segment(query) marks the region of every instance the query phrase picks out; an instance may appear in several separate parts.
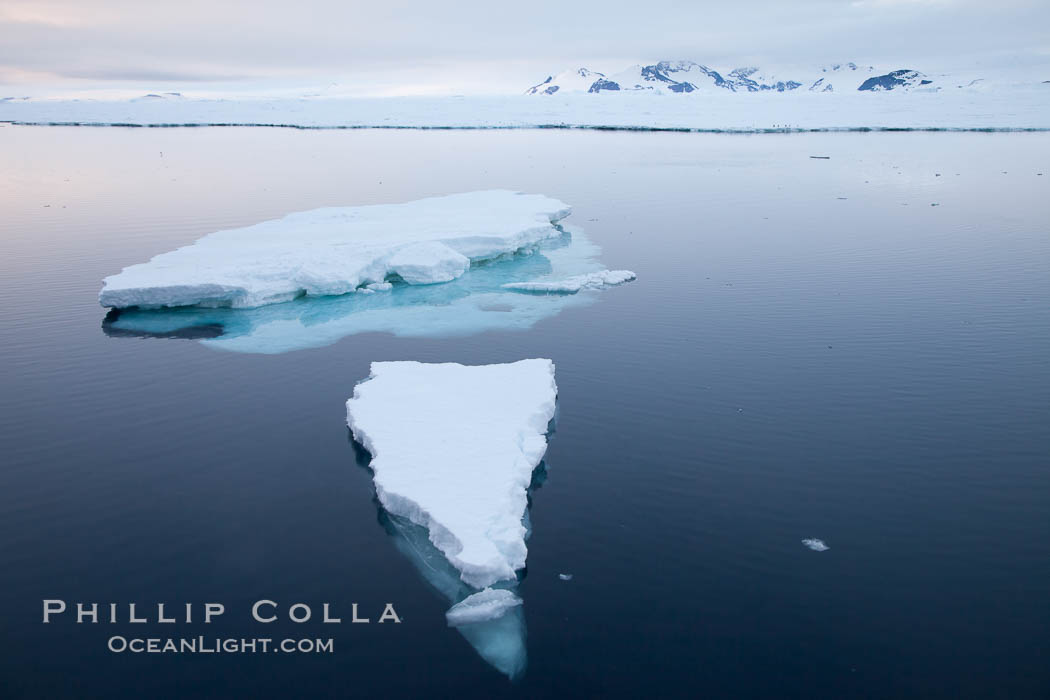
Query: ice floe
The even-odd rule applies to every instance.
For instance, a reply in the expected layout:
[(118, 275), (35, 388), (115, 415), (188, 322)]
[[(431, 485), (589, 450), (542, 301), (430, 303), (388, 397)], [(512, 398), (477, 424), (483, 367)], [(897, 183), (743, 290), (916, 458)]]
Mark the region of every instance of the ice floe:
[(369, 378), (357, 385), (347, 405), (347, 422), (355, 438), (372, 454), (371, 466), (378, 500), (386, 510), (426, 528), (431, 542), (449, 561), (467, 584), (479, 590), (500, 581), (513, 580), (526, 563), (526, 527), (523, 523), (532, 473), (546, 450), (548, 424), (554, 416), (557, 391), (551, 360), (533, 359), (507, 364), (472, 366), (410, 362), (373, 362)]
[(462, 276), (472, 264), (527, 250), (562, 233), (554, 224), (571, 212), (568, 204), (540, 195), (497, 190), (457, 194), (396, 204), (316, 209), (251, 226), (208, 234), (192, 244), (158, 256), (106, 278), (98, 299), (103, 306), (148, 308), (190, 306), (219, 307), (254, 307), (309, 296), (339, 295), (396, 281), (414, 285), (448, 282)]
[(492, 620), (502, 617), (509, 610), (522, 604), (522, 599), (508, 589), (499, 589), (487, 588), (469, 596), (453, 606), (446, 613), (446, 619), (450, 626), (459, 626)]
[(138, 309), (111, 310), (101, 327), (110, 336), (194, 339), (211, 348), (239, 352), (272, 354), (327, 345), (349, 335), (382, 331), (399, 336), (446, 337), (466, 335), (491, 330), (522, 330), (563, 311), (596, 302), (599, 292), (585, 289), (576, 294), (523, 293), (503, 286), (508, 283), (559, 280), (603, 272), (599, 250), (582, 229), (558, 222), (559, 234), (517, 254), (475, 264), (461, 276), (447, 283), (411, 286), (400, 281), (374, 283), (343, 296), (305, 297), (288, 302), (247, 309), (184, 307), (146, 310)]
[(436, 591), (452, 605), (445, 617), (485, 661), (512, 679), (521, 676), (527, 664), (525, 621), (516, 570), (524, 566), (529, 533), (528, 490), (540, 487), (545, 471), (541, 461), (556, 399), (553, 362), (536, 359), (507, 364), (472, 367), (452, 364), (427, 365), (414, 362), (373, 363), (370, 377), (355, 388), (354, 397), (347, 402), (348, 423), (354, 435), (358, 463), (371, 469), (380, 506), (379, 520), (398, 548)]
[(536, 281), (505, 283), (504, 288), (518, 291), (540, 293), (560, 293), (573, 294), (585, 289), (600, 289), (604, 287), (618, 285), (636, 279), (635, 273), (627, 270), (602, 270), (558, 280), (540, 280)]
[(816, 538), (802, 539), (802, 544), (811, 550), (821, 552), (830, 549), (823, 540)]

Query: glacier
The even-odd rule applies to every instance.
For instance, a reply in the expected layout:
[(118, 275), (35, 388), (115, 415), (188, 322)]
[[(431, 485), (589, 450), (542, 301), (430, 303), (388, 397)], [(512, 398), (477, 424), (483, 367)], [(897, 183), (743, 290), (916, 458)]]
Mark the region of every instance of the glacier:
[(364, 289), (378, 292), (394, 279), (413, 286), (447, 282), (463, 275), (472, 264), (522, 251), (561, 234), (554, 224), (571, 213), (568, 204), (544, 196), (494, 190), (429, 198), (406, 203), (317, 209), (242, 228), (212, 233), (187, 246), (160, 255), (105, 278), (98, 300), (103, 306), (115, 308), (156, 308), (186, 306), (246, 308), (287, 301), (303, 296), (342, 295)]
[(472, 366), (401, 361), (372, 363), (369, 377), (357, 385), (347, 403), (347, 423), (354, 437), (372, 456), (371, 467), (378, 501), (387, 511), (426, 528), (430, 541), (458, 571), (463, 583), (480, 590), (502, 581), (514, 581), (527, 556), (525, 518), (532, 475), (546, 451), (548, 426), (555, 414), (557, 391), (552, 360), (530, 359), (507, 364)]
[[(598, 94), (572, 89), (571, 85), (547, 93), (548, 84), (535, 95), (502, 95), (379, 97), (242, 95), (233, 98), (191, 94), (176, 100), (81, 99), (35, 98), (0, 102), (0, 123), (77, 126), (167, 127), (190, 126), (249, 126), (306, 129), (563, 129), (652, 130), (722, 133), (779, 133), (824, 131), (933, 130), (1009, 131), (1050, 129), (1050, 88), (1043, 73), (1005, 78), (978, 71), (947, 73), (923, 68), (932, 85), (903, 85), (887, 91), (857, 90), (864, 80), (882, 73), (833, 67), (801, 74), (750, 72), (750, 68), (720, 76), (724, 84), (732, 80), (737, 89), (719, 88), (714, 77), (690, 78), (682, 71), (665, 76), (684, 79), (678, 82), (638, 82), (654, 89), (618, 90), (599, 86)], [(695, 88), (688, 92), (670, 90), (687, 84)], [(631, 73), (641, 79), (641, 67)], [(795, 81), (802, 86), (787, 89)]]
[(251, 308), (176, 307), (150, 310), (134, 309), (110, 310), (101, 324), (103, 332), (112, 337), (189, 339), (215, 350), (259, 354), (276, 354), (329, 345), (349, 336), (374, 331), (402, 337), (447, 337), (464, 336), (491, 330), (523, 331), (564, 311), (596, 303), (599, 292), (584, 288), (578, 293), (523, 293), (503, 285), (534, 282), (545, 284), (603, 272), (599, 249), (580, 228), (558, 222), (559, 234), (517, 254), (473, 265), (462, 276), (445, 283), (425, 285), (378, 283), (341, 296), (305, 297), (284, 303)]

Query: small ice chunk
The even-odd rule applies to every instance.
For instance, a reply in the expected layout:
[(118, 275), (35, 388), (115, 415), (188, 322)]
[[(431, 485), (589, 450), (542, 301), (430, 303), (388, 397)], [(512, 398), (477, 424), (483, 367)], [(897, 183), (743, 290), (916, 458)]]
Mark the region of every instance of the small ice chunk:
[(389, 511), (426, 528), (431, 541), (460, 573), (461, 579), (473, 588), (482, 589), (498, 581), (515, 579), (515, 572), (525, 566), (527, 551), (523, 521), (532, 474), (545, 453), (547, 425), (554, 416), (557, 388), (554, 379), (554, 364), (548, 359), (530, 359), (508, 364), (471, 366), (400, 361), (372, 363), (370, 377), (357, 385), (347, 405), (347, 421), (355, 438), (373, 455), (370, 464), (379, 502)]
[(808, 539), (803, 539), (802, 543), (811, 550), (820, 552), (828, 550), (829, 548), (822, 539), (810, 538)]
[(573, 574), (563, 573), (558, 574), (560, 580), (565, 581), (569, 581), (573, 579)]
[(628, 270), (604, 270), (575, 276), (560, 280), (506, 283), (502, 287), (507, 289), (525, 292), (573, 294), (585, 289), (600, 289), (607, 286), (618, 285), (636, 279), (635, 273)]
[(509, 590), (487, 588), (469, 596), (465, 599), (451, 607), (446, 613), (446, 618), (449, 625), (454, 627), (497, 619), (513, 608), (522, 605), (522, 599)]
[(410, 284), (444, 283), (462, 275), (472, 263), (530, 250), (540, 242), (563, 235), (553, 224), (571, 213), (567, 204), (544, 196), (496, 190), (464, 193), (397, 204), (315, 209), (242, 228), (212, 233), (187, 246), (154, 257), (148, 262), (131, 266), (105, 279), (98, 299), (103, 306), (155, 308), (183, 306), (220, 307), (253, 307), (286, 301), (302, 296), (343, 295), (396, 274)]
[(393, 287), (392, 283), (383, 281), (385, 282), (377, 282), (366, 285), (366, 289), (374, 292), (385, 291), (390, 291)]

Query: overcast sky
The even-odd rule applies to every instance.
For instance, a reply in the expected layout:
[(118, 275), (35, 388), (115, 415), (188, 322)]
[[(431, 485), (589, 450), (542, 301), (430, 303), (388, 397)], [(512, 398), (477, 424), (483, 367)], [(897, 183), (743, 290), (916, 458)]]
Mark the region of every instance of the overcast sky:
[(414, 2), (387, 0), (366, 3), (347, 0), (0, 0), (0, 84), (27, 94), (58, 87), (67, 90), (102, 88), (169, 90), (313, 88), (337, 81), (341, 91), (364, 94), (437, 94), (483, 92), (518, 92), (552, 73), (579, 66), (615, 72), (631, 64), (668, 59), (691, 59), (724, 69), (742, 65), (803, 65), (854, 60), (910, 68), (996, 62), (1050, 63), (1050, 0), (772, 0), (627, 2), (614, 0), (500, 2), (473, 0)]

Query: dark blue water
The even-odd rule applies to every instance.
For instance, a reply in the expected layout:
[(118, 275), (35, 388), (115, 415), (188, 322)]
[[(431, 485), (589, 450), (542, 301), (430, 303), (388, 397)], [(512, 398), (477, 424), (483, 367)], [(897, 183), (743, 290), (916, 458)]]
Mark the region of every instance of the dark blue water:
[[(311, 132), (223, 129), (130, 130), (9, 127), (0, 130), (0, 331), (2, 338), (0, 513), (0, 694), (4, 697), (657, 697), (1048, 697), (1050, 683), (1050, 134), (837, 134), (753, 136), (563, 132)], [(326, 347), (269, 355), (218, 352), (195, 340), (107, 336), (96, 296), (102, 277), (210, 232), (321, 206), (387, 202), (492, 187), (541, 192), (575, 205), (571, 221), (602, 247), (605, 265), (636, 270), (639, 280), (522, 330), (500, 330), (453, 338), (405, 338), (379, 333), (350, 336)], [(487, 665), (443, 618), (447, 605), (398, 549), (375, 502), (366, 458), (348, 438), (343, 403), (372, 360), (499, 362), (539, 356), (555, 359), (560, 398), (545, 484), (533, 493), (528, 568), (521, 585), (529, 667), (515, 684)], [(334, 638), (332, 654), (116, 654), (105, 647), (110, 636)], [(42, 599), (149, 607), (221, 602), (228, 612), (213, 624), (76, 624), (69, 613), (44, 626)], [(252, 623), (249, 606), (260, 599), (331, 607), (345, 624)], [(352, 602), (373, 619), (392, 601), (403, 624), (348, 624)], [(818, 553), (801, 546), (805, 537), (822, 537), (832, 549)]]

